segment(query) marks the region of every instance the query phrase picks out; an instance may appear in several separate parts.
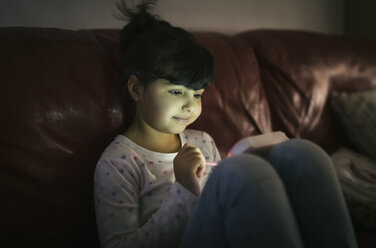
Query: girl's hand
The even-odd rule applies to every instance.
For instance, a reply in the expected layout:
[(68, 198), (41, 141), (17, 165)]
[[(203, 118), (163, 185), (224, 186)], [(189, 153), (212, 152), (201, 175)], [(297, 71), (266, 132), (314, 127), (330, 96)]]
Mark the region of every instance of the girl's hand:
[(205, 170), (206, 162), (204, 157), (199, 148), (193, 146), (187, 143), (181, 148), (181, 149), (176, 156), (173, 161), (174, 167), (174, 172), (176, 180), (183, 186), (197, 196), (201, 195), (200, 194), (200, 187), (199, 180)]

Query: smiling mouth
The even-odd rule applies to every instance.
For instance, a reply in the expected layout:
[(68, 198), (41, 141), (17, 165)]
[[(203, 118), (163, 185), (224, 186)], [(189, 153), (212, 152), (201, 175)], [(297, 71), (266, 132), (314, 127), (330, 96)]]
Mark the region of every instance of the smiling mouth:
[(189, 118), (185, 118), (173, 117), (174, 119), (178, 121), (183, 123), (187, 123), (189, 120)]

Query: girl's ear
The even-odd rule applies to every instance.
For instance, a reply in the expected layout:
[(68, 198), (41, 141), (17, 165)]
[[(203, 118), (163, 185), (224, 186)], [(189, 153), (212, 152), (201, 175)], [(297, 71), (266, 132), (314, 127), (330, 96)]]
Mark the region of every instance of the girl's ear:
[(134, 101), (139, 102), (143, 100), (144, 86), (138, 79), (135, 75), (132, 74), (129, 78), (127, 83), (128, 89), (129, 92)]

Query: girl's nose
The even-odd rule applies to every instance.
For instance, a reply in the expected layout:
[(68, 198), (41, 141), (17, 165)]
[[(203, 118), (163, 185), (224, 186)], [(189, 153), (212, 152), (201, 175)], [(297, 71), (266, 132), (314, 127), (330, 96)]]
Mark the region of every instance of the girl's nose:
[(183, 106), (182, 107), (183, 111), (187, 112), (191, 112), (193, 107), (193, 103), (194, 104), (192, 100), (191, 99), (187, 99)]
[(191, 108), (190, 105), (186, 105), (188, 104), (184, 105), (183, 104), (182, 110), (183, 108), (183, 111), (191, 113), (189, 112), (191, 112)]

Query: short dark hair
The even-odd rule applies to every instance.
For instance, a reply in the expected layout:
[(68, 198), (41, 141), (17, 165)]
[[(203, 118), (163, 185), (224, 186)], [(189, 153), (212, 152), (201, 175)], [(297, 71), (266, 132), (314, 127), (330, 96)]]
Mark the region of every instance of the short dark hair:
[(156, 5), (156, 0), (143, 0), (137, 5), (135, 9), (130, 9), (123, 0), (118, 3), (118, 7), (125, 19), (129, 21), (121, 31), (121, 61), (123, 78), (126, 82), (132, 74), (136, 76), (140, 82), (146, 85), (158, 79), (165, 79), (174, 84), (183, 85), (188, 88), (196, 90), (204, 88), (210, 85), (213, 80), (214, 74), (214, 61), (212, 56), (208, 50), (196, 42), (192, 34), (182, 28), (174, 27), (164, 20), (160, 20), (158, 16), (149, 12)]

